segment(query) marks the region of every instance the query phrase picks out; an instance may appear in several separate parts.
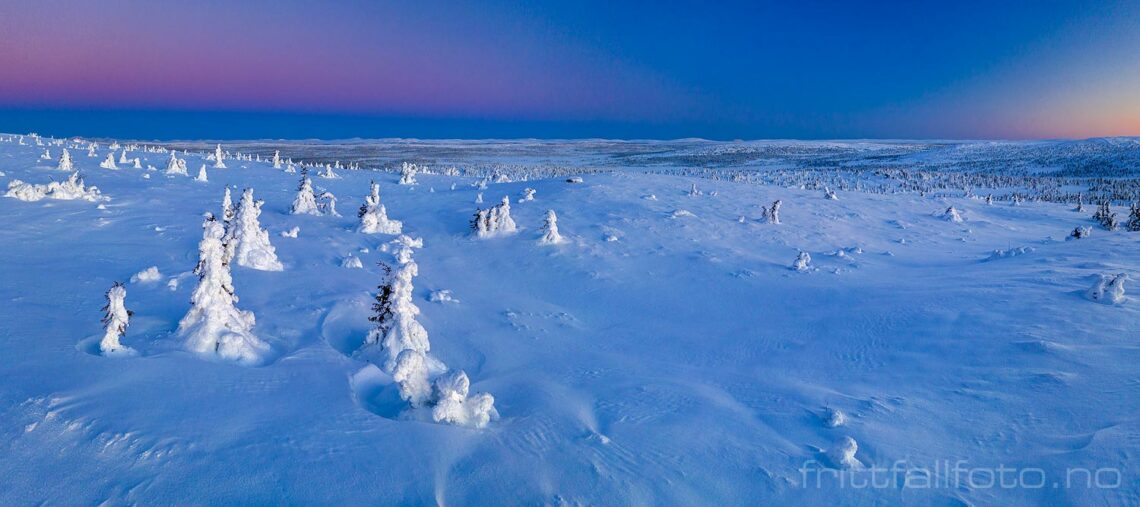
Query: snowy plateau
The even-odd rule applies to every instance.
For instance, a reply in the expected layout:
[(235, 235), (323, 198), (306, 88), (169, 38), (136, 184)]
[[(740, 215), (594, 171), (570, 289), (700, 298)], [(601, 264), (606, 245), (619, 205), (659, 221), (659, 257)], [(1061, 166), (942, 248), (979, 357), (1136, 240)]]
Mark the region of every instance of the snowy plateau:
[(0, 134), (0, 348), (0, 503), (7, 505), (445, 504), (456, 505), (1140, 505), (1140, 302), (1133, 294), (1140, 269), (1140, 140), (1124, 138), (1037, 142), (783, 141), (437, 141), (391, 140), (155, 143)]

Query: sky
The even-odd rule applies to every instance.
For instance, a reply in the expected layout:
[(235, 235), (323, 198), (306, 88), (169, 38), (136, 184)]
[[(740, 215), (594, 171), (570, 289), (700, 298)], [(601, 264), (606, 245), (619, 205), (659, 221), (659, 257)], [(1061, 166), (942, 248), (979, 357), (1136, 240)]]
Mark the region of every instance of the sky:
[(538, 2), (482, 1), (284, 0), (41, 0), (0, 2), (0, 131), (148, 139), (187, 139), (407, 137), (432, 138), (606, 138), (813, 139), (864, 138), (1031, 139), (1140, 135), (1140, 1), (903, 1), (899, 2), (551, 0)]

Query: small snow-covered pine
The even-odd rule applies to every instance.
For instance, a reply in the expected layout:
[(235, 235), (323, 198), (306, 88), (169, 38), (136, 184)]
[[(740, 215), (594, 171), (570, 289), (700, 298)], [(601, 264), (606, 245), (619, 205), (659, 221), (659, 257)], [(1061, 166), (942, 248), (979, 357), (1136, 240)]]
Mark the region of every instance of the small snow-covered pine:
[(797, 256), (797, 257), (792, 266), (793, 270), (802, 272), (810, 269), (811, 257), (808, 253), (804, 251), (800, 251)]
[(307, 170), (302, 170), (302, 176), (295, 199), (291, 207), (291, 214), (297, 214), (320, 215), (321, 213), (314, 194), (311, 181), (307, 174)]
[(112, 170), (117, 170), (118, 168), (116, 164), (114, 154), (113, 152), (109, 152), (106, 157), (104, 161), (100, 163), (100, 168)]
[(194, 181), (201, 182), (208, 182), (208, 178), (206, 166), (205, 164), (202, 164)]
[(111, 288), (105, 293), (106, 304), (103, 308), (104, 316), (101, 321), (105, 328), (105, 333), (99, 344), (100, 352), (105, 355), (112, 356), (130, 355), (134, 353), (133, 349), (122, 345), (120, 340), (124, 336), (129, 323), (129, 318), (133, 313), (125, 308), (126, 287), (121, 283), (116, 281)]
[(176, 156), (176, 152), (172, 151), (165, 170), (165, 174), (170, 175), (174, 175), (189, 176), (185, 159), (180, 159)]
[(416, 179), (416, 175), (419, 169), (417, 165), (406, 162), (402, 162), (401, 171), (401, 176), (398, 183), (401, 185), (414, 185), (417, 183)]
[(62, 151), (57, 167), (58, 170), (63, 171), (74, 171), (73, 162), (71, 156), (68, 150), (65, 147)]
[(199, 282), (191, 297), (191, 308), (179, 323), (178, 332), (188, 350), (207, 357), (214, 357), (246, 364), (260, 363), (271, 348), (252, 333), (256, 318), (251, 312), (239, 310), (235, 305), (238, 299), (234, 291), (229, 265), (225, 262), (224, 227), (210, 216), (203, 224), (203, 238), (199, 245), (199, 262), (194, 271), (199, 277)]
[(385, 207), (380, 201), (380, 191), (379, 184), (374, 181), (370, 185), (370, 195), (366, 197), (365, 202), (358, 211), (358, 216), (360, 220), (359, 231), (368, 234), (400, 234), (402, 230), (402, 222), (388, 218)]
[(487, 209), (479, 209), (475, 214), (471, 224), (472, 228), (480, 238), (492, 237), (512, 234), (518, 230), (513, 219), (510, 215), (510, 202), (509, 197), (504, 196), (500, 204)]
[(225, 155), (220, 145), (221, 144), (217, 144), (215, 149), (214, 156), (214, 163), (213, 168), (218, 169), (223, 169), (228, 168), (224, 162)]
[(953, 206), (949, 206), (942, 215), (945, 220), (955, 223), (962, 223), (963, 219), (959, 212)]
[(560, 235), (557, 223), (557, 217), (554, 210), (548, 210), (545, 217), (543, 229), (543, 234), (539, 241), (540, 244), (545, 245), (556, 245), (564, 242), (566, 240)]
[(252, 188), (246, 188), (243, 193), (232, 222), (229, 226), (226, 237), (227, 249), (233, 249), (234, 258), (238, 265), (264, 271), (280, 271), (284, 268), (276, 256), (275, 249), (270, 242), (268, 231), (260, 227), (259, 218), (263, 201), (254, 201)]
[(1128, 275), (1124, 273), (1111, 276), (1102, 274), (1098, 275), (1096, 281), (1086, 294), (1089, 299), (1096, 302), (1115, 305), (1122, 304), (1125, 300), (1124, 282), (1128, 279)]
[(772, 203), (770, 207), (762, 207), (762, 217), (765, 222), (772, 224), (780, 224), (780, 209), (782, 204), (782, 200), (777, 200)]

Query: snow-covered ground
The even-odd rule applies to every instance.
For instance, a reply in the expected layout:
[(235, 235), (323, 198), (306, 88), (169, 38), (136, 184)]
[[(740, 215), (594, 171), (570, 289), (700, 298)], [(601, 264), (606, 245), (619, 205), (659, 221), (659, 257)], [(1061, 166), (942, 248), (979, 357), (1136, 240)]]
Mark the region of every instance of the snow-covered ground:
[[(812, 185), (792, 188), (626, 170), (509, 183), (420, 171), (415, 185), (399, 185), (400, 174), (342, 168), (335, 180), (310, 172), (315, 193), (335, 193), (339, 215), (290, 214), (301, 175), (261, 162), (230, 158), (218, 169), (205, 151), (183, 154), (189, 174), (166, 174), (170, 152), (116, 149), (117, 169), (100, 168), (111, 152), (105, 141), (89, 156), (86, 143), (0, 135), (0, 192), (16, 179), (33, 186), (69, 178), (57, 165), (63, 147), (88, 186), (72, 200), (0, 197), (0, 380), (0, 504), (219, 504), (238, 503), (694, 505), (829, 504), (1137, 504), (1140, 500), (1140, 307), (1127, 280), (1123, 300), (1089, 295), (1102, 275), (1140, 277), (1140, 232), (1106, 231), (1068, 204), (994, 202), (948, 194), (839, 192), (834, 201)], [(435, 359), (470, 377), (471, 391), (492, 393), (498, 417), (482, 428), (436, 423), (420, 409), (411, 410), (381, 362), (362, 349), (384, 263), (398, 265), (395, 235), (361, 233), (357, 213), (375, 180), (388, 217), (424, 244), (412, 253), (418, 268), (412, 295)], [(220, 216), (226, 186), (237, 203), (247, 187), (262, 204), (259, 217), (281, 271), (231, 264), (236, 307), (257, 316), (251, 332), (269, 348), (253, 366), (190, 352), (177, 327), (192, 305), (204, 212)], [(124, 282), (130, 323), (120, 341), (132, 354), (102, 354), (104, 296), (116, 281)], [(517, 230), (476, 236), (469, 225), (476, 211), (498, 205), (505, 196)], [(497, 160), (503, 173), (538, 163), (532, 148), (522, 158), (480, 150), (479, 164)], [(542, 241), (548, 210), (555, 210), (561, 242)], [(781, 199), (779, 224), (768, 223), (761, 208)], [(1076, 226), (1092, 226), (1091, 237), (1067, 240)], [(802, 251), (811, 258), (804, 270), (791, 269)], [(642, 143), (636, 152), (660, 152), (660, 143)], [(203, 164), (209, 181), (194, 180)]]

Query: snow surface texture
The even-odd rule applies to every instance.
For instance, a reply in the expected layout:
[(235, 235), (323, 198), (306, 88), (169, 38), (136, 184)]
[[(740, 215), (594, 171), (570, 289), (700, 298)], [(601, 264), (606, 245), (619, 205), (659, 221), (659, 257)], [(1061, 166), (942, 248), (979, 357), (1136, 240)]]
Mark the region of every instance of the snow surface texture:
[[(1102, 304), (1085, 297), (1100, 275), (1137, 277), (1137, 232), (1102, 230), (1091, 218), (1100, 197), (1070, 177), (1136, 167), (1129, 142), (969, 143), (442, 142), (409, 141), (331, 146), (266, 142), (226, 146), (228, 168), (210, 171), (208, 183), (161, 175), (171, 152), (122, 143), (145, 169), (100, 170), (106, 143), (89, 159), (85, 141), (43, 139), (57, 160), (42, 161), (34, 138), (0, 134), (1, 188), (14, 179), (43, 184), (79, 170), (112, 201), (0, 199), (0, 302), (0, 433), (0, 504), (97, 504), (802, 505), (1132, 505), (1140, 503), (1136, 469), (1140, 305), (1127, 293), (1120, 304)], [(416, 319), (431, 335), (431, 356), (468, 374), (466, 402), (439, 407), (441, 419), (462, 419), (476, 392), (491, 392), (500, 418), (482, 429), (434, 423), (435, 406), (409, 411), (392, 373), (359, 357), (381, 268), (401, 251), (385, 236), (360, 233), (358, 216), (290, 215), (300, 176), (271, 166), (276, 149), (300, 171), (346, 154), (382, 170), (337, 170), (342, 179), (318, 181), (357, 207), (373, 179), (384, 189), (384, 205), (424, 247), (414, 250)], [(1069, 468), (1123, 470), (1118, 488), (855, 488), (801, 473), (805, 463), (838, 471), (828, 454), (844, 436), (857, 442), (851, 457), (865, 468), (967, 461), (965, 466), (1037, 468), (1062, 483)], [(220, 255), (220, 241), (205, 241), (202, 214), (218, 211), (223, 188), (251, 188), (265, 201), (258, 220), (269, 231), (303, 230), (296, 239), (273, 238), (283, 273), (214, 265), (208, 292), (197, 299), (199, 242)], [(135, 312), (120, 343), (137, 351), (136, 357), (106, 358), (99, 350), (108, 287), (152, 265), (176, 283), (128, 284), (124, 307)], [(526, 233), (478, 241), (468, 227), (483, 177), (488, 204), (536, 188), (536, 202), (511, 206), (511, 217)], [(974, 193), (995, 195), (992, 207), (955, 185), (959, 159), (971, 170), (1065, 171), (1055, 185), (1031, 186), (1011, 174)], [(244, 367), (216, 353), (221, 333), (247, 338), (258, 367)], [(414, 186), (398, 186), (402, 159), (463, 168), (458, 176), (421, 171)], [(570, 241), (554, 248), (536, 243), (549, 208)], [(854, 169), (795, 172), (784, 158), (769, 168), (766, 157), (791, 157)], [(196, 169), (216, 143), (173, 146)], [(202, 356), (186, 340), (206, 325), (205, 305), (217, 300)], [(450, 375), (430, 389), (459, 400), (464, 382)], [(460, 298), (459, 304), (427, 303), (430, 293), (445, 287)], [(927, 172), (903, 185), (900, 174), (881, 160)], [(780, 225), (767, 224), (761, 209), (781, 200)], [(958, 225), (930, 215), (953, 206), (966, 221)], [(788, 269), (801, 250), (815, 269), (803, 274)], [(1092, 236), (1064, 242), (1074, 227), (1097, 226)], [(1129, 173), (1111, 173), (1115, 187), (1128, 197)], [(75, 155), (68, 173), (56, 170), (63, 148)], [(363, 270), (339, 267), (348, 252), (362, 260)], [(828, 408), (844, 413), (844, 424), (830, 428)], [(1085, 192), (1087, 212), (1074, 212), (1076, 193)], [(1007, 206), (1012, 192), (1026, 194), (1020, 206)], [(238, 160), (237, 153), (262, 155), (264, 162)], [(1112, 206), (1124, 218), (1129, 208), (1123, 199)], [(178, 322), (194, 311), (185, 335)], [(695, 216), (669, 219), (680, 208)], [(687, 196), (694, 182), (705, 195)], [(841, 199), (824, 199), (825, 185)]]

